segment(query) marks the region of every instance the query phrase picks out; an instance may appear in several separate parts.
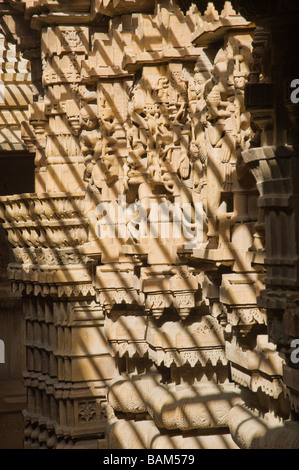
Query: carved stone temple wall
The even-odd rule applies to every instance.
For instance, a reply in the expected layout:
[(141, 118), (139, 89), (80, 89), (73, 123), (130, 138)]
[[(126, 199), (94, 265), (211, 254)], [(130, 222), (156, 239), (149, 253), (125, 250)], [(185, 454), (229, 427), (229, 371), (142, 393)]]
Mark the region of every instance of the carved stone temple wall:
[[(0, 150), (10, 162), (15, 178), (0, 194), (1, 236), (0, 337), (10, 351), (11, 362), (0, 365), (0, 447), (50, 448), (167, 449), (299, 448), (299, 371), (291, 344), (299, 335), (298, 210), (299, 105), (290, 101), (291, 81), (299, 77), (298, 60), (292, 52), (297, 44), (298, 5), (291, 1), (249, 1), (101, 0), (8, 0), (0, 2)], [(9, 432), (12, 413), (17, 436)], [(21, 156), (27, 163), (26, 169), (16, 163)], [(28, 173), (28, 162), (34, 158), (34, 165)]]

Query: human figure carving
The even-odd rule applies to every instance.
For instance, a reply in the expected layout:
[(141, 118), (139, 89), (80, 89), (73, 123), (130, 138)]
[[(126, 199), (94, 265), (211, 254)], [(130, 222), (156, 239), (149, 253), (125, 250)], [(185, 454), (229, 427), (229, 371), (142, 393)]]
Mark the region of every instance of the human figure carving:
[(84, 162), (86, 168), (84, 174), (84, 180), (88, 182), (92, 178), (92, 174), (93, 168), (96, 163), (102, 155), (103, 148), (102, 141), (102, 135), (101, 131), (99, 127), (100, 124), (96, 115), (92, 110), (91, 105), (86, 105), (81, 108), (81, 122), (82, 130), (80, 134), (79, 139), (81, 150), (84, 157)]

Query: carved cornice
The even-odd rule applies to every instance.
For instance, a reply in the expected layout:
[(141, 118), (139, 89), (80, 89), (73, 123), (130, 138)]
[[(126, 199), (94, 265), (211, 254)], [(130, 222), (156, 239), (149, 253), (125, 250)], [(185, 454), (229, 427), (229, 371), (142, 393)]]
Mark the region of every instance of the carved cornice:
[[(201, 13), (204, 13), (209, 3), (210, 3), (209, 0), (182, 0), (178, 0), (178, 3), (181, 9), (185, 12), (189, 9), (192, 4), (196, 4), (196, 5)], [(219, 10), (224, 8), (225, 0), (214, 0), (213, 3), (216, 9)]]
[(30, 21), (25, 17), (24, 19), (24, 7), (21, 2), (10, 1), (8, 2), (4, 2), (0, 4), (0, 32), (3, 33), (7, 40), (12, 43), (16, 43), (26, 59), (36, 58), (40, 57), (40, 36), (38, 32), (34, 31), (30, 28)]
[[(16, 12), (24, 12), (25, 20), (30, 20), (32, 28), (37, 30), (47, 24), (58, 24), (63, 22), (65, 24), (90, 24), (94, 22), (101, 22), (108, 18), (135, 12), (143, 12), (152, 13), (154, 8), (154, 0), (119, 0), (116, 4), (111, 0), (96, 0), (94, 3), (89, 0), (45, 0), (41, 1), (33, 0), (9, 0), (9, 4), (5, 2), (5, 6), (10, 7)], [(278, 17), (280, 22), (287, 17), (289, 21), (296, 21), (296, 12), (299, 13), (299, 3), (295, 0), (231, 0), (231, 6), (248, 21), (252, 21), (258, 24), (265, 24), (270, 20)], [(177, 0), (178, 5), (185, 14), (192, 4), (196, 4), (199, 11), (203, 14), (211, 2), (207, 0)], [(212, 3), (217, 11), (221, 12), (229, 2), (222, 0), (214, 0)]]
[[(236, 9), (246, 20), (255, 22), (257, 24), (267, 24), (271, 19), (278, 18), (280, 22), (287, 17), (289, 22), (289, 20), (296, 21), (296, 12), (299, 13), (299, 3), (295, 0), (232, 0), (231, 3), (234, 9)], [(178, 4), (185, 13), (189, 9), (192, 3), (195, 3), (200, 12), (203, 14), (210, 2), (207, 0), (178, 0)], [(214, 0), (213, 3), (217, 11), (221, 11), (227, 2), (224, 0)]]
[(116, 2), (112, 0), (40, 0), (9, 0), (11, 6), (14, 10), (24, 12), (25, 19), (30, 20), (32, 28), (39, 30), (45, 25), (70, 24), (68, 25), (81, 24), (89, 24), (93, 23), (97, 24), (106, 22), (109, 17), (114, 17), (120, 15), (136, 12), (142, 12), (153, 13), (155, 5), (154, 0), (120, 0)]
[(20, 248), (32, 247), (36, 248), (78, 246), (87, 240), (87, 225), (88, 221), (82, 215), (83, 211), (84, 197), (83, 193), (72, 194), (72, 199), (71, 201), (68, 193), (56, 194), (48, 194), (44, 193), (43, 196), (34, 194), (27, 194), (12, 196), (2, 197), (0, 203), (1, 216), (5, 222), (4, 227), (8, 233), (8, 239), (12, 246)]

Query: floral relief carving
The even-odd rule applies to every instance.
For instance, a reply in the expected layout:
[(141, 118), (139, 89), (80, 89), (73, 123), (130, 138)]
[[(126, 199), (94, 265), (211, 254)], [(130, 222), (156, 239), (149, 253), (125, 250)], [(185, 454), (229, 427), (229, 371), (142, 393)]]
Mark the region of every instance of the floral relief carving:
[(87, 423), (92, 422), (96, 420), (96, 402), (79, 402), (78, 406), (78, 410), (79, 422), (82, 422)]

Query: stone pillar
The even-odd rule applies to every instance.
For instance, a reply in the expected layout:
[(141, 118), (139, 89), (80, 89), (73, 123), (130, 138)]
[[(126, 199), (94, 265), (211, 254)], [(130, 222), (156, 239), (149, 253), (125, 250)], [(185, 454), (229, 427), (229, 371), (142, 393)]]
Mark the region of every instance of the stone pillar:
[[(256, 38), (263, 36), (267, 38), (260, 50), (260, 73), (255, 82), (248, 84), (246, 105), (260, 128), (261, 140), (254, 143), (253, 148), (243, 153), (243, 157), (251, 169), (256, 179), (260, 197), (258, 203), (264, 218), (265, 230), (265, 262), (266, 272), (265, 289), (260, 296), (259, 305), (267, 311), (269, 336), (285, 359), (283, 367), (283, 378), (286, 389), (285, 393), (290, 402), (294, 419), (298, 420), (298, 375), (296, 365), (292, 360), (294, 348), (291, 347), (292, 341), (298, 336), (294, 321), (297, 316), (298, 274), (298, 199), (297, 193), (298, 149), (298, 127), (299, 107), (292, 97), (294, 90), (291, 83), (299, 77), (299, 63), (294, 52), (298, 47), (298, 36), (296, 32), (299, 16), (298, 4), (287, 2), (268, 2), (263, 3), (238, 1), (238, 5), (245, 17), (256, 22), (258, 27)], [(262, 98), (262, 107), (257, 100), (258, 96)]]
[[(26, 25), (20, 26), (24, 19), (22, 14), (18, 14), (7, 2), (2, 1), (0, 5), (1, 9), (0, 16), (1, 21), (0, 42), (0, 60), (1, 64), (0, 79), (0, 169), (1, 176), (0, 189), (0, 195), (34, 191), (34, 156), (26, 147), (22, 139), (21, 122), (28, 119), (28, 106), (33, 100), (32, 85), (32, 77), (30, 63), (19, 50), (15, 34), (17, 30), (25, 35)], [(22, 449), (24, 438), (23, 433), (24, 423), (22, 411), (26, 406), (26, 390), (22, 381), (22, 374), (26, 366), (24, 341), (25, 335), (21, 294), (11, 291), (11, 285), (7, 272), (7, 265), (14, 260), (12, 251), (2, 224), (4, 221), (0, 215), (0, 338), (1, 342), (0, 367), (0, 449)]]

